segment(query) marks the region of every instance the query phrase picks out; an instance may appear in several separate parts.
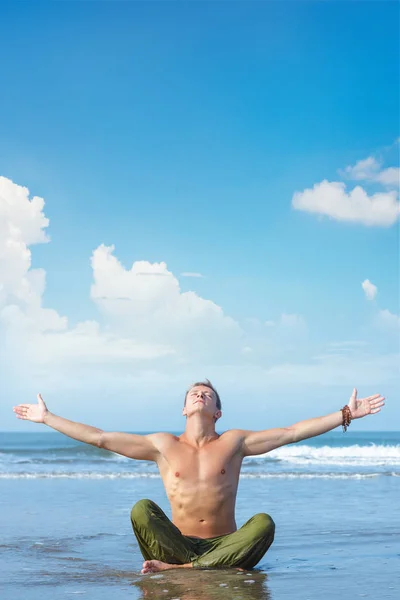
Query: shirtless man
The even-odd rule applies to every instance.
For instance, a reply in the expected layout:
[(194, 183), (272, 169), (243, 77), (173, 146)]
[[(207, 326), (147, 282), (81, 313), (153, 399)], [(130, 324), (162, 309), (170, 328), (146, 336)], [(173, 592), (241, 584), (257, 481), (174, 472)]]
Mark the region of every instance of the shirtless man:
[(72, 438), (134, 459), (152, 461), (157, 463), (172, 509), (172, 523), (155, 503), (149, 500), (140, 500), (131, 511), (132, 526), (144, 558), (142, 573), (154, 572), (174, 568), (205, 568), (232, 567), (250, 569), (257, 564), (273, 542), (275, 526), (270, 516), (264, 513), (257, 514), (238, 530), (235, 521), (235, 504), (241, 465), (244, 457), (266, 453), (281, 446), (323, 434), (341, 425), (347, 426), (351, 420), (378, 413), (384, 404), (384, 398), (378, 394), (358, 400), (356, 389), (345, 407), (329, 415), (301, 421), (291, 426), (260, 431), (229, 430), (220, 435), (215, 432), (215, 424), (222, 414), (220, 397), (210, 382), (206, 380), (192, 385), (186, 394), (183, 414), (186, 418), (185, 432), (178, 436), (167, 433), (144, 435), (124, 433), (108, 433), (97, 428), (67, 420), (50, 412), (39, 393), (37, 404), (22, 404), (13, 408), (17, 417), (46, 425)]

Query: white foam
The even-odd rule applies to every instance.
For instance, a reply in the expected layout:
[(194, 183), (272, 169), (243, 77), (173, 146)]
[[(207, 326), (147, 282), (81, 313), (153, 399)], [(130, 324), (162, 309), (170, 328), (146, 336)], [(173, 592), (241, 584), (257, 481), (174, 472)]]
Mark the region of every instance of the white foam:
[(88, 472), (45, 472), (37, 473), (20, 472), (18, 473), (0, 473), (0, 479), (126, 479), (149, 478), (161, 478), (157, 473), (110, 473)]
[(259, 458), (267, 457), (294, 464), (301, 465), (313, 465), (364, 466), (400, 466), (400, 445), (378, 445), (372, 444), (367, 446), (362, 446), (358, 445), (335, 447), (328, 446), (316, 447), (305, 445), (291, 445), (283, 447), (262, 455)]
[[(85, 472), (54, 472), (30, 473), (26, 472), (12, 473), (3, 473), (0, 473), (0, 479), (81, 479), (98, 480), (131, 479), (147, 478), (152, 479), (160, 479), (160, 474), (146, 472), (138, 473), (121, 472), (113, 473)], [(305, 473), (298, 472), (287, 473), (242, 473), (240, 478), (247, 479), (362, 479), (375, 478), (381, 476), (393, 476), (398, 477), (400, 473), (393, 472), (379, 473)]]
[[(247, 473), (240, 476), (246, 479), (362, 479), (375, 478), (381, 476), (383, 473), (275, 473), (277, 474), (269, 473)], [(391, 473), (385, 475), (393, 475)]]

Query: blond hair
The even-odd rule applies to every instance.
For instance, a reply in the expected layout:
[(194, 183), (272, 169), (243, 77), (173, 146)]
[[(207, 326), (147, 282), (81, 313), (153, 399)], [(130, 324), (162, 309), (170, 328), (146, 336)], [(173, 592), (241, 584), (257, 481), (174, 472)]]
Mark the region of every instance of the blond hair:
[(195, 387), (199, 386), (203, 386), (207, 387), (213, 391), (216, 397), (216, 406), (218, 410), (221, 410), (222, 406), (222, 404), (219, 395), (217, 391), (210, 381), (208, 379), (204, 379), (206, 380), (198, 382), (192, 384), (188, 389), (185, 395), (184, 407), (186, 405), (186, 401), (188, 393)]

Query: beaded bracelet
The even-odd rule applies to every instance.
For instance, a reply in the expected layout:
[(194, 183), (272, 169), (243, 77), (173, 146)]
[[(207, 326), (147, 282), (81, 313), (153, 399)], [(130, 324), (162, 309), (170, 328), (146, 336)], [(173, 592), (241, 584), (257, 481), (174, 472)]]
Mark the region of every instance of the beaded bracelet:
[(346, 431), (351, 422), (352, 418), (351, 411), (348, 405), (346, 405), (341, 409), (342, 413), (342, 426), (343, 432), (347, 432)]

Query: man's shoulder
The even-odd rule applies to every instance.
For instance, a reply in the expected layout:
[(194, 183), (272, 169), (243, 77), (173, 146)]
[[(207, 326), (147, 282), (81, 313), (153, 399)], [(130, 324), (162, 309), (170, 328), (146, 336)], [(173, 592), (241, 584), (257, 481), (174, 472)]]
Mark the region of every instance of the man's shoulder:
[(147, 435), (155, 445), (158, 445), (163, 444), (161, 445), (170, 444), (179, 441), (179, 437), (177, 435), (166, 432), (155, 432), (157, 433), (152, 433)]
[(237, 429), (231, 429), (227, 430), (221, 434), (220, 435), (221, 440), (223, 438), (228, 439), (239, 438), (243, 436), (243, 430)]

